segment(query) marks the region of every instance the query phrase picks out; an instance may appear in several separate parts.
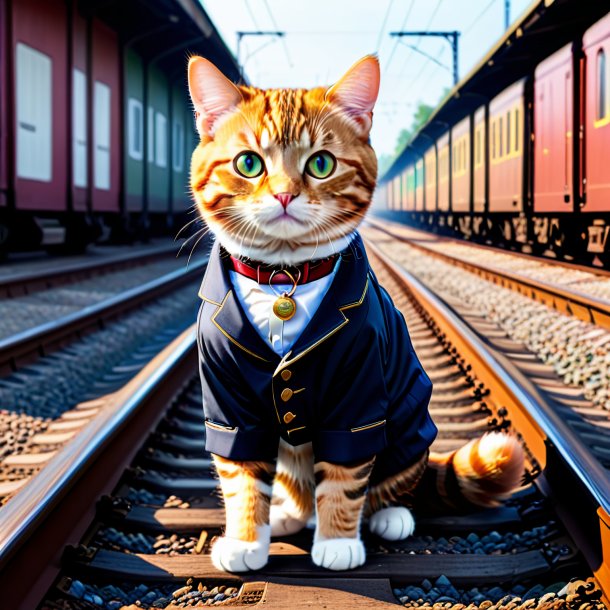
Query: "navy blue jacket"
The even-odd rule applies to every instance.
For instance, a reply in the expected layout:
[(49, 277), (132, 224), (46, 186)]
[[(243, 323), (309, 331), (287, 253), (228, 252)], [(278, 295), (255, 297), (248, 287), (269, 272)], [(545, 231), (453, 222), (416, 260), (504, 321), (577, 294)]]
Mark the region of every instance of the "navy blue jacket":
[(272, 461), (277, 457), (279, 437), (294, 445), (312, 441), (316, 461), (351, 463), (378, 455), (372, 480), (378, 480), (396, 473), (420, 457), (436, 437), (436, 429), (427, 409), (433, 386), (414, 353), (403, 316), (394, 306), (388, 294), (378, 283), (369, 265), (361, 238), (358, 234), (342, 254), (337, 272), (326, 295), (312, 319), (289, 352), (282, 358), (263, 340), (247, 318), (233, 290), (219, 244), (214, 245), (199, 295), (203, 301), (198, 318), (198, 343), (206, 428), (206, 450), (230, 459)]

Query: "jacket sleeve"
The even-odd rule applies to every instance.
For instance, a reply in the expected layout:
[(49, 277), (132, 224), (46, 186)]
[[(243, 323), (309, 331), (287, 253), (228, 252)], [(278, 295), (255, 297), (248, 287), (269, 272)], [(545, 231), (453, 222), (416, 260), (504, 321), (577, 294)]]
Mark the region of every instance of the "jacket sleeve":
[(240, 371), (239, 363), (235, 361), (230, 351), (220, 352), (214, 344), (205, 341), (200, 320), (198, 324), (197, 336), (200, 374), (202, 387), (206, 434), (205, 447), (206, 451), (237, 461), (274, 461), (277, 457), (279, 434), (277, 430), (264, 421), (266, 410), (259, 405), (258, 400)]
[[(379, 308), (357, 333), (357, 338), (339, 372), (341, 393), (335, 394), (332, 402), (324, 407), (325, 414), (314, 442), (314, 453), (317, 460), (344, 463), (362, 460), (377, 455), (379, 461), (389, 460), (394, 474), (411, 463), (429, 448), (436, 435), (437, 431), (428, 411), (432, 385), (413, 349), (403, 316), (394, 306), (384, 289), (380, 289)], [(389, 464), (379, 470), (388, 470)]]
[[(387, 347), (385, 369), (385, 378), (389, 395), (387, 436), (391, 451), (380, 460), (379, 468), (387, 477), (395, 474), (417, 460), (431, 445), (437, 434), (437, 429), (431, 418), (428, 408), (432, 392), (432, 383), (422, 366), (413, 348), (403, 315), (389, 303), (391, 310), (388, 309), (389, 296), (386, 298), (386, 319), (388, 320), (389, 340)], [(387, 458), (389, 462), (386, 466), (380, 462)]]

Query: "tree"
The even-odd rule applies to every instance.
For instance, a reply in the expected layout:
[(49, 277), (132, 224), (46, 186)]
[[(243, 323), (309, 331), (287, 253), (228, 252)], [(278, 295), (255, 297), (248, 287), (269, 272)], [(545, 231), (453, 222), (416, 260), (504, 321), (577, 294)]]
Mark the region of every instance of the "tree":
[(379, 169), (377, 174), (381, 177), (390, 168), (392, 164), (401, 153), (416, 133), (426, 122), (434, 110), (434, 107), (418, 101), (416, 110), (413, 116), (412, 122), (409, 128), (403, 129), (399, 132), (396, 141), (394, 152), (393, 154), (386, 154), (379, 157), (378, 163)]

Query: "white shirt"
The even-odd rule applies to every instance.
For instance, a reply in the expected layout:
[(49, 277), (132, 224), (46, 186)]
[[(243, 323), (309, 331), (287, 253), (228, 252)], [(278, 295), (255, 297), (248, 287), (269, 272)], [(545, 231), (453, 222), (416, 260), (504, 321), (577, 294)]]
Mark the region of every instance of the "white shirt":
[(273, 304), (280, 295), (291, 290), (292, 285), (278, 284), (259, 284), (254, 280), (234, 271), (229, 270), (230, 279), (237, 297), (247, 317), (264, 341), (268, 343), (278, 355), (283, 356), (289, 351), (314, 315), (327, 292), (335, 276), (340, 261), (337, 261), (333, 271), (328, 275), (314, 281), (299, 285), (291, 298), (296, 302), (296, 313), (291, 319), (283, 322), (276, 317), (272, 310)]

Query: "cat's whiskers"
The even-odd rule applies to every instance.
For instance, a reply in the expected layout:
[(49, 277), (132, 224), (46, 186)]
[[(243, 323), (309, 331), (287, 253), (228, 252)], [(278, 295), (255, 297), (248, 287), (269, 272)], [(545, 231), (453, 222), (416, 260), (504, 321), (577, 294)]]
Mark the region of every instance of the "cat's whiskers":
[(184, 225), (182, 227), (174, 237), (174, 241), (176, 241), (183, 231), (192, 224), (194, 223), (203, 220), (199, 217), (196, 217), (188, 222)]
[(192, 248), (187, 261), (186, 268), (188, 271), (189, 264), (194, 251), (197, 246), (207, 233), (208, 232), (204, 232), (195, 243)]
[(206, 233), (209, 229), (207, 226), (203, 227), (190, 236), (186, 239), (184, 241), (180, 247), (177, 254), (176, 255), (176, 259), (180, 256), (183, 249), (187, 243), (197, 236), (202, 232)]

